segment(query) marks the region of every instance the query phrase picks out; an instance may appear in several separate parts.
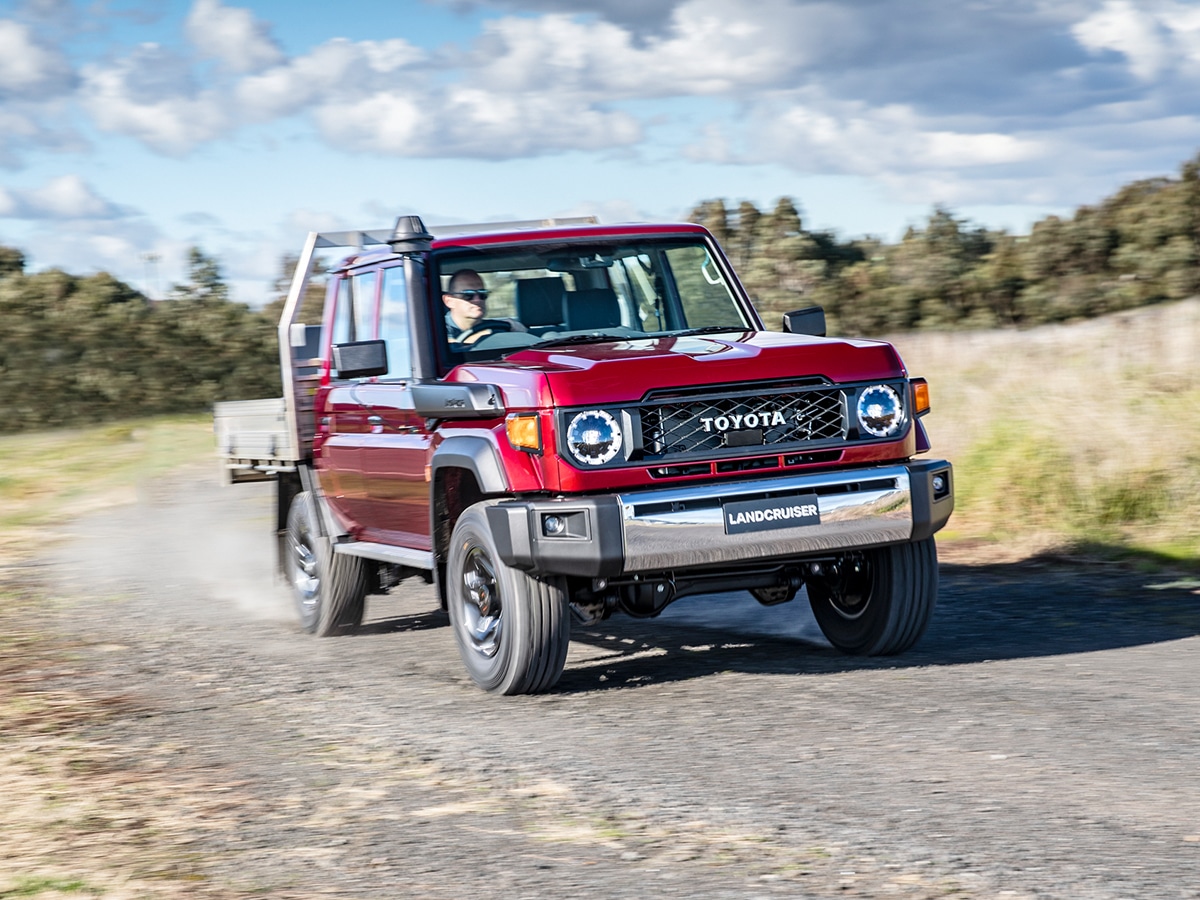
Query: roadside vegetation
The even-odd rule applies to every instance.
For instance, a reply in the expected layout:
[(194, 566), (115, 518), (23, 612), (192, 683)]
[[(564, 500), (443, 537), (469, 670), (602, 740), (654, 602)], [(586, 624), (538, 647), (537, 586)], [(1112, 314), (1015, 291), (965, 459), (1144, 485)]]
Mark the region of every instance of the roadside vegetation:
[(202, 411), (217, 400), (271, 396), (279, 393), (278, 348), (274, 323), (265, 313), (231, 301), (216, 262), (194, 248), (188, 259), (189, 280), (172, 288), (166, 300), (154, 303), (129, 286), (104, 273), (82, 277), (55, 270), (27, 275), (21, 253), (0, 247), (0, 376), (6, 384), (24, 387), (0, 393), (0, 418), (5, 432), (77, 425), (136, 417)]
[(138, 752), (97, 737), (94, 731), (111, 718), (136, 712), (131, 698), (82, 692), (74, 683), (84, 645), (58, 636), (51, 622), (58, 613), (55, 597), (32, 560), (72, 517), (108, 506), (131, 502), (150, 477), (184, 465), (202, 465), (212, 459), (212, 431), (207, 417), (195, 416), (132, 420), (72, 430), (53, 430), (0, 436), (0, 660), (0, 833), (0, 898), (104, 897), (113, 900), (125, 898), (226, 895), (209, 887), (195, 869), (198, 861), (188, 845), (195, 822), (187, 804), (207, 801), (203, 788), (181, 782), (160, 759), (143, 759)]
[(205, 414), (119, 421), (87, 428), (34, 431), (0, 437), (0, 565), (11, 564), (37, 550), (37, 544), (53, 536), (55, 528), (82, 514), (110, 505), (130, 502), (147, 479), (180, 465), (212, 460), (213, 442), (211, 419)]
[(934, 409), (926, 420), (936, 450), (956, 464), (957, 509), (945, 538), (990, 544), (993, 550), (1013, 559), (1049, 549), (1200, 565), (1200, 427), (1200, 298), (1150, 307), (1088, 321), (1016, 331), (996, 330), (953, 333), (910, 333), (891, 336), (912, 372), (930, 378)]
[(1029, 235), (1015, 235), (974, 225), (945, 208), (934, 208), (924, 227), (913, 227), (894, 245), (872, 237), (842, 242), (832, 233), (806, 230), (794, 201), (784, 197), (767, 213), (744, 201), (734, 209), (721, 199), (699, 204), (690, 217), (716, 233), (771, 328), (778, 327), (780, 314), (806, 304), (822, 304), (833, 328), (845, 334), (877, 335), (912, 330), (964, 330), (999, 327), (1023, 327), (1095, 317), (1166, 301), (1184, 299), (1200, 293), (1200, 155), (1182, 166), (1178, 177), (1145, 179), (1128, 185), (1096, 205), (1080, 207), (1069, 220), (1051, 216), (1035, 224)]

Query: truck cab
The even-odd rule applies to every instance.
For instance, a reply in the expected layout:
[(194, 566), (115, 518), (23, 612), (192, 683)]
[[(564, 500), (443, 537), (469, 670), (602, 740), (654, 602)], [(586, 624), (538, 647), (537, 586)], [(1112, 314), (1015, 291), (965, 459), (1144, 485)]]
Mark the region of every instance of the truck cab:
[[(358, 626), (367, 596), (414, 575), (435, 582), (467, 669), (481, 688), (506, 694), (547, 690), (562, 672), (572, 621), (591, 624), (615, 613), (652, 617), (688, 593), (749, 591), (761, 604), (791, 602), (802, 586), (830, 643), (847, 653), (898, 654), (921, 638), (938, 592), (934, 536), (953, 508), (952, 469), (946, 461), (918, 458), (930, 449), (920, 418), (929, 410), (929, 391), (886, 342), (827, 338), (819, 308), (786, 315), (784, 332), (768, 331), (713, 236), (695, 224), (611, 225), (575, 221), (464, 228), (433, 236), (417, 217), (401, 217), (393, 231), (310, 236), (280, 326), (285, 395), (277, 409), (285, 451), (267, 460), (233, 447), (246, 429), (226, 427), (224, 456), (233, 479), (278, 478), (281, 558), (306, 630), (329, 635)], [(332, 271), (320, 327), (295, 321), (314, 252), (322, 243), (359, 245)], [(217, 417), (235, 423), (237, 404), (224, 404)]]

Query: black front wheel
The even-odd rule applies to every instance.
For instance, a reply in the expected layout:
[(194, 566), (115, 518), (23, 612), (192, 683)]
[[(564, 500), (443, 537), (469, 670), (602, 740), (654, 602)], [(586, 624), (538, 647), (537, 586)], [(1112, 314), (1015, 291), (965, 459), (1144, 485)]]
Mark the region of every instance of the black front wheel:
[(820, 573), (806, 577), (806, 586), (814, 616), (826, 637), (835, 648), (848, 654), (873, 656), (898, 654), (914, 646), (926, 630), (935, 608), (938, 589), (938, 569), (936, 547), (932, 537), (919, 542), (847, 553), (835, 563), (822, 563)]
[(485, 690), (501, 694), (538, 693), (549, 689), (557, 682), (563, 670), (570, 638), (570, 628), (564, 578), (533, 578), (522, 571), (508, 566), (500, 559), (486, 516), (486, 502), (465, 509), (455, 525), (446, 567), (448, 611), (461, 656), (472, 679)]

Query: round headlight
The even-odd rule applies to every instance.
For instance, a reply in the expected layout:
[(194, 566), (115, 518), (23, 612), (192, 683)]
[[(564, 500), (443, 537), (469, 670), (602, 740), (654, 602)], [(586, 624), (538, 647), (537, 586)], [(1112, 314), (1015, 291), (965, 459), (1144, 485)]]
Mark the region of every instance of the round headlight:
[(895, 435), (903, 424), (903, 408), (897, 392), (887, 385), (875, 385), (865, 389), (860, 393), (857, 405), (857, 416), (860, 427), (866, 432), (876, 437), (887, 437)]
[(588, 410), (578, 413), (572, 417), (567, 427), (566, 442), (571, 454), (580, 462), (591, 466), (602, 465), (610, 461), (620, 452), (622, 445), (622, 434), (618, 423), (612, 415), (604, 410)]

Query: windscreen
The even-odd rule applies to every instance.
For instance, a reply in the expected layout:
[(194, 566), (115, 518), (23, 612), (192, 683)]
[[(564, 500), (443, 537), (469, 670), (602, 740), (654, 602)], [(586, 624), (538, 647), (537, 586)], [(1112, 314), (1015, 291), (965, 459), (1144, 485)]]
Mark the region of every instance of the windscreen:
[(741, 331), (754, 327), (727, 283), (725, 275), (704, 242), (697, 239), (662, 239), (612, 243), (550, 243), (441, 251), (435, 257), (440, 296), (439, 319), (444, 357), (450, 363), (498, 358), (530, 346), (628, 340), (724, 330)]

